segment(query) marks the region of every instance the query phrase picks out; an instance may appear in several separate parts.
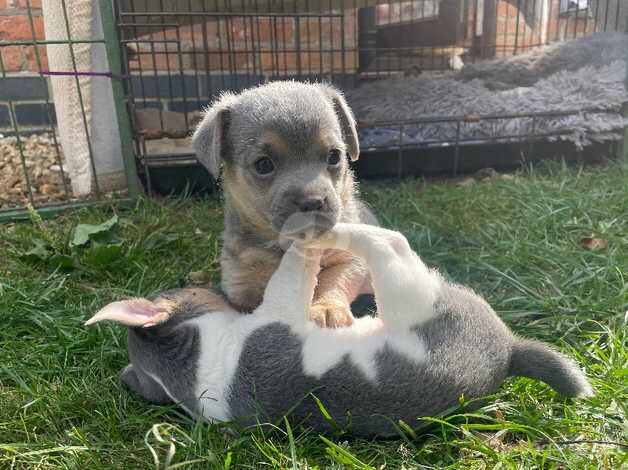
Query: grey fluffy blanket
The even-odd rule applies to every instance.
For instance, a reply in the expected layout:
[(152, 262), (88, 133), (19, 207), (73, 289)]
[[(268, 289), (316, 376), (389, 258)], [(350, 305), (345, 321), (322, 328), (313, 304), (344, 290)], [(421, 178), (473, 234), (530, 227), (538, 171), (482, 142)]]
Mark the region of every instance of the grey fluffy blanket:
[[(420, 117), (528, 113), (559, 111), (574, 111), (567, 116), (534, 118), (508, 118), (461, 123), (460, 140), (477, 143), (501, 137), (506, 141), (518, 140), (522, 136), (530, 134), (550, 140), (569, 140), (579, 147), (593, 143), (619, 139), (626, 122), (620, 113), (622, 103), (628, 100), (628, 94), (624, 85), (628, 55), (628, 34), (601, 34), (594, 37), (572, 40), (547, 46), (513, 57), (480, 62), (467, 66), (459, 72), (445, 72), (438, 75), (394, 78), (373, 82), (347, 92), (347, 98), (358, 119), (377, 122), (415, 119)], [(422, 144), (454, 141), (456, 134), (456, 122), (437, 122), (406, 126), (403, 135), (403, 144)], [(363, 147), (395, 146), (399, 141), (399, 129), (394, 126), (378, 126), (374, 129), (361, 128), (360, 139)], [(604, 112), (583, 112), (592, 108)]]

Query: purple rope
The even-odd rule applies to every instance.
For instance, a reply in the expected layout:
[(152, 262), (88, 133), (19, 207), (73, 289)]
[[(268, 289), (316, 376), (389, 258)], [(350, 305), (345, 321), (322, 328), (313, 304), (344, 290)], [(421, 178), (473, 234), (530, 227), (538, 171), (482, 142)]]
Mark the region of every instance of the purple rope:
[(125, 79), (129, 78), (129, 74), (118, 74), (110, 72), (73, 72), (51, 71), (39, 71), (39, 74), (43, 76), (97, 76), (113, 78)]

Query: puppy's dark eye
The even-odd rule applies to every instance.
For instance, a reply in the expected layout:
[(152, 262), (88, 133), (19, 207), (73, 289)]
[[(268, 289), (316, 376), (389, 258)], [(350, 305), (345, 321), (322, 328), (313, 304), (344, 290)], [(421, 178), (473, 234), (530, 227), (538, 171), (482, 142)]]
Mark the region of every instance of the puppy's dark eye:
[(273, 172), (275, 168), (275, 166), (273, 162), (270, 158), (266, 157), (262, 157), (255, 161), (254, 164), (255, 171), (260, 175), (267, 175)]
[(328, 155), (327, 160), (328, 165), (333, 166), (335, 166), (339, 164), (341, 159), (341, 151), (338, 149), (333, 149), (331, 150), (330, 150)]

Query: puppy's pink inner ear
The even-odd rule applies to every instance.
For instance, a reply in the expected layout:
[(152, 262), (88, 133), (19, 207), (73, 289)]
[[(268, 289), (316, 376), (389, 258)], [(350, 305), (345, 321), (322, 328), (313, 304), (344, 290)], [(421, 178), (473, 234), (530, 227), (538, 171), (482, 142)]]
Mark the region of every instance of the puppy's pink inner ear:
[(129, 326), (147, 326), (159, 323), (167, 319), (167, 310), (162, 306), (160, 306), (146, 299), (140, 298), (114, 302), (107, 305), (96, 313), (92, 318), (85, 322), (85, 325), (90, 325), (105, 320), (114, 321)]

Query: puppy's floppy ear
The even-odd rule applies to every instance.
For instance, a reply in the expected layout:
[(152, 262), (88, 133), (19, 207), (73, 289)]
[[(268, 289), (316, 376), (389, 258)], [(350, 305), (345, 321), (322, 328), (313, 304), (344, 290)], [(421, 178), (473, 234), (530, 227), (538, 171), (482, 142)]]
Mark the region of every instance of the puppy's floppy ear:
[(322, 85), (325, 92), (331, 99), (337, 116), (340, 122), (344, 140), (348, 147), (348, 153), (352, 161), (356, 161), (359, 157), (360, 151), (355, 119), (353, 113), (349, 107), (342, 93), (334, 87), (329, 85)]
[(175, 303), (166, 300), (162, 300), (158, 302), (151, 301), (144, 298), (134, 298), (121, 301), (113, 302), (107, 305), (100, 310), (93, 316), (85, 322), (86, 326), (105, 320), (114, 321), (132, 327), (147, 327), (157, 325), (165, 322), (170, 317)]
[(228, 150), (228, 144), (226, 140), (226, 134), (228, 129), (230, 118), (230, 112), (229, 105), (234, 101), (235, 96), (229, 93), (225, 94), (207, 110), (203, 119), (198, 126), (193, 136), (193, 144), (198, 160), (209, 172), (214, 178), (219, 179), (222, 163)]

